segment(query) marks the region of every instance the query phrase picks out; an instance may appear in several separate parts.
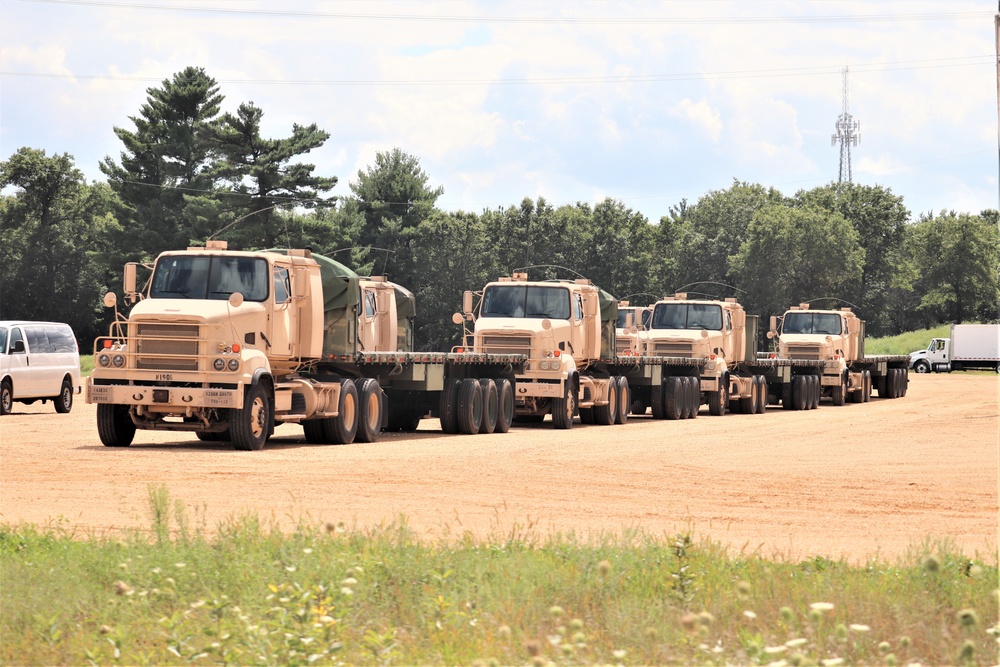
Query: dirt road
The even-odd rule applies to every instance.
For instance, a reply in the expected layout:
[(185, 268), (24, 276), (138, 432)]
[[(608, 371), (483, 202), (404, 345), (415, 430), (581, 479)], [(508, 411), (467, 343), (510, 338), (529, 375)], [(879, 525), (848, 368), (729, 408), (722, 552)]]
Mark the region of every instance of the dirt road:
[(130, 449), (103, 448), (96, 433), (95, 408), (79, 399), (69, 415), (57, 415), (50, 404), (15, 405), (14, 415), (0, 418), (0, 522), (57, 522), (96, 533), (128, 527), (149, 528), (148, 485), (161, 484), (186, 505), (190, 524), (212, 530), (223, 520), (249, 511), (288, 528), (300, 521), (368, 526), (405, 519), (418, 533), (430, 537), (530, 529), (541, 536), (556, 530), (586, 535), (635, 528), (667, 537), (683, 530), (764, 555), (798, 559), (816, 555), (860, 561), (875, 555), (893, 559), (925, 539), (948, 539), (968, 554), (994, 559), (998, 542), (999, 381), (994, 375), (913, 375), (906, 398), (834, 407), (825, 401), (818, 410), (710, 417), (704, 407), (698, 419), (672, 422), (633, 417), (624, 427), (577, 426), (570, 431), (553, 431), (548, 423), (491, 436), (445, 436), (435, 420), (425, 420), (418, 434), (385, 434), (378, 443), (343, 446), (306, 445), (299, 427), (281, 426), (262, 452), (238, 452), (223, 444), (199, 442), (191, 435), (139, 431)]

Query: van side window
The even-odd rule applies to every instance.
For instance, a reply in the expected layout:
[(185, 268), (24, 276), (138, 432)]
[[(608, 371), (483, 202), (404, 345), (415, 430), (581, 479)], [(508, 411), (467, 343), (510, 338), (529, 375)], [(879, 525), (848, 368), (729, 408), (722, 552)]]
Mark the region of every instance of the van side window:
[[(16, 353), (23, 354), (25, 353), (23, 336), (20, 328), (12, 328), (10, 334), (10, 347), (11, 353)], [(15, 344), (19, 342), (21, 343), (21, 350), (17, 352), (14, 351)]]
[(77, 346), (75, 337), (70, 329), (61, 327), (47, 329), (48, 339), (52, 348), (51, 352), (62, 353), (73, 353), (77, 351)]
[(33, 326), (29, 327), (25, 327), (25, 332), (27, 339), (29, 351), (34, 354), (47, 353), (51, 353), (53, 350), (49, 343), (45, 328), (38, 326)]

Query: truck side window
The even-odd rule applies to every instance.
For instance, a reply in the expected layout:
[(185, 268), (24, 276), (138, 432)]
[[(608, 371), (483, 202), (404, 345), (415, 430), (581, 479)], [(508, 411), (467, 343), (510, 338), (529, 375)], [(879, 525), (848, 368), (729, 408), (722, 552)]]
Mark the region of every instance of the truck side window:
[(280, 304), (289, 300), (290, 296), (290, 290), (289, 273), (287, 269), (283, 267), (275, 267), (274, 272), (274, 277), (273, 286), (275, 303)]
[(367, 318), (372, 318), (375, 316), (376, 312), (375, 296), (373, 292), (369, 291), (365, 291), (365, 314)]
[(732, 331), (733, 327), (732, 323), (731, 314), (728, 310), (726, 313), (726, 331)]
[(582, 321), (584, 316), (582, 297), (579, 293), (575, 295), (574, 310), (574, 316), (576, 321)]

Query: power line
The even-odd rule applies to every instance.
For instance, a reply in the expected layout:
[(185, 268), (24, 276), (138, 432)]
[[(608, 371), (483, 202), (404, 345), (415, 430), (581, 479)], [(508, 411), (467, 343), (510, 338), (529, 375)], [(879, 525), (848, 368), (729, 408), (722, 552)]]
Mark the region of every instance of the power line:
[(651, 25), (703, 25), (795, 23), (846, 23), (977, 20), (993, 14), (989, 12), (950, 12), (838, 15), (806, 17), (781, 16), (715, 17), (575, 17), (563, 16), (559, 17), (385, 14), (342, 12), (318, 12), (211, 7), (188, 7), (172, 5), (140, 4), (99, 0), (20, 0), (24, 2), (146, 10), (295, 18), (427, 22), (541, 24)]
[[(725, 71), (593, 76), (490, 79), (315, 79), (216, 79), (219, 84), (241, 84), (295, 86), (402, 86), (406, 87), (431, 86), (502, 85), (584, 85), (622, 83), (653, 83), (699, 80), (747, 79), (841, 74), (841, 66), (819, 66), (806, 67)], [(855, 64), (855, 73), (865, 73), (989, 65), (994, 66), (994, 55), (990, 55)], [(164, 77), (129, 76), (94, 74), (67, 74), (35, 72), (0, 71), (0, 76), (10, 77), (147, 82), (160, 83)]]

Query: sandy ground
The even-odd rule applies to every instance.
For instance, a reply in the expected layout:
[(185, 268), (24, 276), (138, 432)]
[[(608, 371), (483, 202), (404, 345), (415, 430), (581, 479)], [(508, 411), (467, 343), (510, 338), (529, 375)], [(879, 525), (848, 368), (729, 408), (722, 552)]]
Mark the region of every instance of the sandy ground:
[(833, 408), (826, 400), (818, 410), (710, 417), (705, 406), (697, 420), (660, 421), (634, 416), (625, 426), (576, 426), (570, 431), (554, 431), (548, 423), (491, 436), (441, 435), (436, 420), (425, 420), (417, 434), (384, 434), (378, 443), (315, 447), (304, 442), (300, 426), (280, 426), (262, 452), (236, 452), (228, 444), (200, 443), (192, 435), (139, 431), (130, 449), (103, 448), (96, 433), (96, 409), (79, 398), (70, 415), (56, 415), (51, 404), (15, 405), (14, 415), (0, 418), (0, 522), (55, 523), (97, 535), (124, 528), (149, 528), (148, 488), (160, 483), (185, 504), (190, 525), (211, 531), (222, 521), (251, 511), (288, 529), (298, 522), (370, 526), (406, 520), (417, 533), (432, 539), (443, 536), (569, 532), (589, 536), (637, 529), (668, 537), (685, 530), (729, 545), (733, 550), (798, 560), (816, 555), (860, 561), (876, 556), (892, 560), (926, 540), (948, 540), (966, 553), (995, 562), (998, 540), (998, 480), (1000, 429), (996, 375), (912, 375), (907, 397)]

